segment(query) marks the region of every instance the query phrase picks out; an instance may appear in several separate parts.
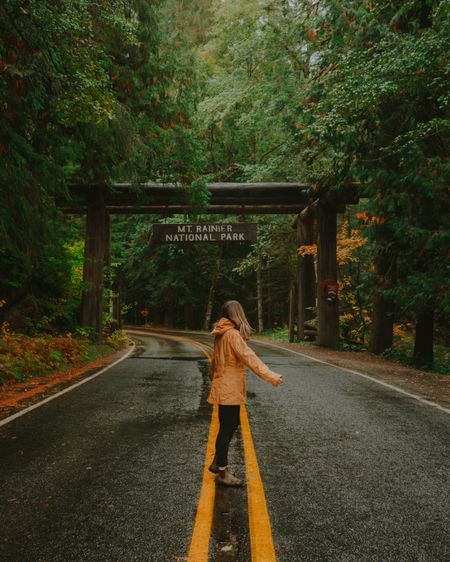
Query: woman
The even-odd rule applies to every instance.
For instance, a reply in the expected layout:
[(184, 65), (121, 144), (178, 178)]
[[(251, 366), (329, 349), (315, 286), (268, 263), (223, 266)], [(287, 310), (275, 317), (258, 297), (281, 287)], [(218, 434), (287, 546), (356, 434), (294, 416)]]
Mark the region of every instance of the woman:
[(243, 309), (238, 301), (227, 301), (222, 307), (222, 316), (215, 325), (212, 332), (215, 336), (214, 347), (214, 357), (211, 363), (210, 374), (212, 384), (208, 399), (209, 404), (219, 404), (219, 419), (220, 427), (216, 442), (216, 453), (209, 470), (218, 475), (217, 480), (219, 484), (230, 486), (241, 486), (243, 481), (235, 477), (228, 467), (228, 450), (231, 439), (240, 422), (240, 406), (246, 403), (246, 368), (248, 367), (264, 380), (275, 386), (282, 385), (283, 379), (281, 375), (271, 371), (256, 355), (245, 342), (250, 338), (252, 330), (248, 322)]

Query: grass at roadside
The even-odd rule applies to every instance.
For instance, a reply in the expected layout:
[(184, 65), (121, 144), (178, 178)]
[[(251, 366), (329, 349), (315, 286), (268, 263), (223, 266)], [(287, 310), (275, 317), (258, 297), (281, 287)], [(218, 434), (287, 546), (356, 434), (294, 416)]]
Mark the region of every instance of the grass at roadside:
[[(280, 327), (262, 330), (264, 331), (255, 335), (267, 337), (276, 341), (288, 342), (288, 330), (287, 326), (285, 327)], [(301, 343), (303, 342), (298, 342)]]

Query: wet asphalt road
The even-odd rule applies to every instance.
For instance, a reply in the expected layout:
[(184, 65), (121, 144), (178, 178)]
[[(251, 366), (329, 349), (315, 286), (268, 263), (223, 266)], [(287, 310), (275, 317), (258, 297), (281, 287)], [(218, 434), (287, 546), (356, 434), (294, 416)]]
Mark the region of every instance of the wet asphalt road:
[[(210, 413), (206, 400), (208, 387), (203, 354), (189, 344), (140, 335), (143, 346), (131, 357), (95, 379), (0, 428), (0, 560), (9, 562), (98, 561), (182, 561), (188, 552), (201, 483)], [(273, 537), (279, 562), (324, 561), (450, 561), (450, 416), (358, 376), (259, 343), (253, 345), (263, 360), (285, 376), (285, 385), (277, 390), (249, 374), (249, 417), (273, 529)], [(209, 560), (220, 562), (250, 561), (245, 490), (219, 490), (217, 494)], [(238, 474), (244, 474), (242, 444), (239, 433), (231, 452)]]

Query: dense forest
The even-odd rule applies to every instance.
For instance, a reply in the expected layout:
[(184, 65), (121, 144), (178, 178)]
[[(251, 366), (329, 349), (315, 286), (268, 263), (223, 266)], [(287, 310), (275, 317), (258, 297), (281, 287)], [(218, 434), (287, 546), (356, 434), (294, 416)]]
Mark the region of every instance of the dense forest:
[[(4, 329), (32, 335), (75, 333), (79, 326), (83, 279), (84, 217), (62, 213), (59, 203), (69, 200), (69, 183), (170, 182), (185, 186), (201, 204), (207, 200), (207, 182), (304, 182), (330, 193), (345, 192), (350, 184), (358, 186), (359, 202), (345, 207), (338, 220), (338, 251), (341, 346), (383, 353), (445, 372), (444, 359), (448, 359), (450, 302), (448, 198), (449, 91), (449, 4), (441, 0), (215, 0), (4, 0), (0, 8), (0, 320)], [(119, 290), (123, 318), (128, 323), (142, 323), (141, 308), (147, 307), (151, 324), (182, 328), (209, 329), (223, 301), (234, 297), (243, 303), (255, 328), (283, 335), (288, 318), (288, 297), (296, 281), (298, 256), (316, 256), (315, 244), (298, 247), (292, 216), (220, 217), (194, 213), (169, 217), (122, 215), (112, 217), (112, 252), (105, 303)], [(186, 221), (258, 222), (258, 242), (251, 246), (159, 245), (152, 241), (152, 224)], [(105, 307), (105, 325), (111, 324), (112, 304)]]

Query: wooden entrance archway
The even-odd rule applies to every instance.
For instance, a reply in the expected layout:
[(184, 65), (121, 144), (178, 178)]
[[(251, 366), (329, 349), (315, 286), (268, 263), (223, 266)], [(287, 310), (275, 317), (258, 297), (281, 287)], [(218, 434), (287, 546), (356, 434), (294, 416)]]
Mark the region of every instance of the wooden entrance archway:
[(110, 214), (158, 214), (163, 216), (187, 213), (237, 215), (274, 214), (296, 214), (297, 241), (299, 245), (311, 245), (317, 243), (318, 255), (317, 280), (312, 255), (298, 256), (298, 302), (297, 321), (299, 338), (303, 338), (307, 333), (307, 323), (310, 316), (309, 309), (318, 305), (318, 317), (317, 340), (320, 345), (336, 348), (339, 340), (339, 322), (338, 301), (324, 298), (324, 282), (337, 279), (336, 243), (337, 214), (344, 211), (346, 203), (354, 203), (357, 199), (354, 186), (339, 194), (327, 192), (323, 196), (306, 184), (296, 183), (212, 183), (207, 186), (210, 193), (208, 204), (200, 209), (195, 209), (190, 202), (191, 193), (172, 184), (147, 184), (136, 186), (130, 184), (98, 185), (94, 184), (70, 185), (71, 200), (60, 205), (67, 214), (86, 214), (86, 233), (83, 276), (84, 286), (82, 305), (82, 325), (93, 329), (99, 334), (102, 329), (104, 266), (110, 263)]

